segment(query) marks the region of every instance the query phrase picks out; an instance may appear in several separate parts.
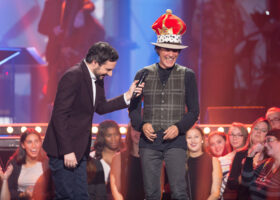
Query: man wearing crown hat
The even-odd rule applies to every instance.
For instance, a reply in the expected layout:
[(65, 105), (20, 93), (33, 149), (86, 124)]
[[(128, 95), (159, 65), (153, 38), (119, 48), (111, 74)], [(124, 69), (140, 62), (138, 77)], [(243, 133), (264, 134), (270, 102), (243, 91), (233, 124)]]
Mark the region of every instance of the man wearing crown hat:
[[(161, 195), (160, 184), (161, 169), (163, 160), (165, 161), (166, 170), (171, 190), (171, 199), (188, 199), (187, 194), (187, 188), (185, 178), (185, 168), (186, 146), (185, 134), (188, 129), (191, 128), (198, 118), (199, 112), (198, 95), (195, 75), (192, 70), (176, 63), (178, 57), (181, 50), (187, 47), (183, 45), (181, 40), (182, 36), (186, 30), (186, 25), (180, 18), (172, 14), (171, 10), (167, 10), (166, 14), (160, 16), (152, 26), (157, 35), (157, 42), (153, 44), (159, 57), (159, 62), (143, 68), (136, 74), (135, 79), (138, 80), (144, 73), (148, 72), (145, 82), (145, 87), (143, 90), (141, 97), (134, 98), (131, 103), (129, 110), (132, 126), (137, 130), (142, 132), (139, 144), (141, 161), (146, 199), (160, 199)], [(140, 114), (143, 100), (143, 115)]]

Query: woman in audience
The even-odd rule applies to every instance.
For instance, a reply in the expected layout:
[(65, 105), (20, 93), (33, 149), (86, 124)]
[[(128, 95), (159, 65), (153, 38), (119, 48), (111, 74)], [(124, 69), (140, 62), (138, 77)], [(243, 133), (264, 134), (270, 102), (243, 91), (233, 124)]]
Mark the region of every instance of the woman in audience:
[(229, 173), (232, 163), (232, 162), (237, 151), (247, 148), (248, 144), (248, 133), (247, 129), (244, 124), (236, 122), (234, 122), (229, 129), (228, 136), (230, 145), (233, 150), (233, 151), (222, 157), (219, 157), (220, 162), (222, 169), (223, 174), (223, 178), (221, 190), (221, 197), (223, 200), (223, 195), (228, 179)]
[(231, 152), (230, 148), (227, 141), (227, 138), (224, 132), (214, 131), (215, 132), (211, 132), (208, 136), (208, 151), (211, 155), (215, 157), (219, 157), (224, 156), (230, 152)]
[(249, 144), (247, 144), (248, 140), (248, 131), (244, 124), (237, 122), (233, 122), (229, 130), (228, 136), (229, 138), (229, 143), (231, 147), (232, 151), (236, 152), (236, 150), (240, 150), (241, 148), (245, 148), (243, 147)]
[[(252, 124), (250, 136), (249, 150), (255, 145), (259, 143), (263, 143), (265, 142), (265, 138), (268, 132), (271, 128), (269, 121), (262, 117), (260, 118), (259, 118)], [(262, 152), (258, 152), (254, 157), (254, 163), (253, 161), (254, 167), (255, 167), (261, 163), (264, 159), (266, 156), (265, 152), (263, 150)], [(247, 150), (246, 153), (247, 155)], [(246, 157), (245, 155), (244, 158)]]
[[(248, 151), (248, 155), (246, 159), (242, 173), (242, 184), (249, 187), (250, 195), (250, 199), (266, 199), (273, 200), (280, 199), (280, 139), (280, 129), (273, 129), (268, 132), (265, 138), (265, 144), (259, 143), (255, 145)], [(263, 151), (264, 146), (269, 157), (269, 158), (265, 160), (254, 169), (253, 163), (253, 159), (256, 154)]]
[(114, 199), (121, 200), (142, 200), (145, 198), (144, 193), (144, 189), (143, 185), (141, 165), (139, 155), (139, 141), (141, 133), (136, 131), (129, 124), (128, 131), (126, 137), (126, 149), (121, 152), (116, 154), (113, 158), (111, 166), (110, 181), (112, 194)]
[(112, 159), (115, 154), (120, 151), (122, 146), (121, 135), (119, 128), (119, 126), (115, 121), (111, 120), (105, 120), (99, 124), (99, 130), (96, 139), (94, 143), (94, 151), (90, 152), (90, 157), (87, 163), (88, 188), (90, 199), (99, 200), (108, 199), (112, 199), (112, 197), (109, 180), (109, 176), (111, 168)]
[(52, 195), (52, 185), (51, 180), (50, 171), (48, 167), (48, 160), (45, 152), (41, 149), (42, 141), (41, 137), (39, 133), (32, 129), (28, 129), (20, 136), (20, 142), (19, 147), (9, 161), (7, 170), (5, 173), (7, 177), (11, 173), (8, 179), (8, 187), (6, 187), (5, 193), (12, 199), (51, 199)]
[(194, 127), (187, 131), (186, 135), (186, 139), (188, 147), (188, 157), (186, 165), (187, 171), (186, 177), (186, 181), (188, 186), (188, 191), (190, 199), (195, 200), (206, 200), (219, 199), (220, 190), (222, 178), (222, 174), (221, 167), (217, 158), (211, 156), (205, 152), (203, 147), (204, 141), (204, 135), (201, 129), (197, 127)]
[[(242, 162), (244, 158), (246, 158), (248, 152), (248, 148), (250, 150), (253, 146), (259, 143), (264, 143), (266, 134), (270, 128), (269, 122), (265, 119), (263, 117), (259, 118), (253, 123), (251, 127), (251, 131), (249, 139), (249, 146), (245, 149), (237, 152), (234, 158), (232, 163), (226, 188), (224, 193), (224, 197), (226, 197), (226, 199), (236, 199), (238, 195), (238, 199), (247, 199), (248, 197), (248, 192), (247, 188), (241, 185), (241, 171), (243, 167)], [(254, 158), (254, 162), (253, 163), (254, 167), (260, 164), (266, 156), (264, 152), (263, 151), (257, 153)]]

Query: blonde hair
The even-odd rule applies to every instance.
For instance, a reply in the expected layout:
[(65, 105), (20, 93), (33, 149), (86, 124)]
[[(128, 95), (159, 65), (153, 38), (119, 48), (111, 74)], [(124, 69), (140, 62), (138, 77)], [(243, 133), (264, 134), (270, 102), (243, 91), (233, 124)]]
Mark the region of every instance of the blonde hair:
[[(248, 137), (249, 137), (248, 131), (244, 124), (239, 122), (233, 122), (230, 128), (229, 127), (229, 132), (228, 136), (231, 132), (233, 127), (234, 127), (238, 128), (241, 132), (244, 138), (243, 139), (243, 147), (241, 148), (247, 148), (249, 144), (249, 142), (247, 141), (249, 141)], [(230, 145), (233, 150), (231, 143)]]

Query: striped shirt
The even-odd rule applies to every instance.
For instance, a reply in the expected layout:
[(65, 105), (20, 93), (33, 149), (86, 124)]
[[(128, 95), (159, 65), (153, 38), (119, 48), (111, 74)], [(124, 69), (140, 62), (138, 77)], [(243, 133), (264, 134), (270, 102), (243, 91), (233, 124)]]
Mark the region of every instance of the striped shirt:
[(230, 170), (232, 163), (233, 160), (236, 153), (237, 152), (233, 151), (222, 157), (220, 157), (218, 158), (220, 162), (222, 170), (223, 177), (222, 182), (221, 188), (220, 191), (220, 198), (223, 200), (223, 195), (228, 179)]
[(247, 157), (244, 166), (242, 174), (242, 184), (249, 187), (251, 200), (252, 199), (257, 200), (266, 199), (273, 200), (280, 199), (280, 172), (279, 168), (275, 171), (277, 172), (272, 172), (272, 167), (275, 161), (271, 158), (267, 159), (254, 170), (253, 167), (253, 158)]

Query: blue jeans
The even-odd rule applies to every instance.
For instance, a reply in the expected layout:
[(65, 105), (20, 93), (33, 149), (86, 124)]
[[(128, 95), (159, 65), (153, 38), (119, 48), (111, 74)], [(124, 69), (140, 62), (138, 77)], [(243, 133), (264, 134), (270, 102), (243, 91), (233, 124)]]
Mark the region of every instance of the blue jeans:
[(79, 200), (89, 200), (87, 181), (86, 164), (87, 160), (85, 156), (82, 159), (78, 164), (76, 168), (68, 168), (64, 166), (64, 159), (62, 158), (57, 158), (49, 156), (49, 163), (50, 169), (52, 173), (52, 177), (54, 182), (55, 190), (55, 198), (56, 200), (60, 199)]
[(145, 191), (146, 199), (149, 200), (160, 200), (161, 196), (161, 188), (160, 181), (162, 165), (163, 159), (165, 162), (166, 170), (171, 190), (171, 198), (178, 200), (184, 200), (188, 199), (187, 194), (187, 187), (185, 178), (186, 168), (185, 170), (186, 156), (186, 150), (179, 148), (173, 148), (162, 151), (155, 150), (147, 148), (140, 148), (140, 155), (143, 174), (144, 187)]

